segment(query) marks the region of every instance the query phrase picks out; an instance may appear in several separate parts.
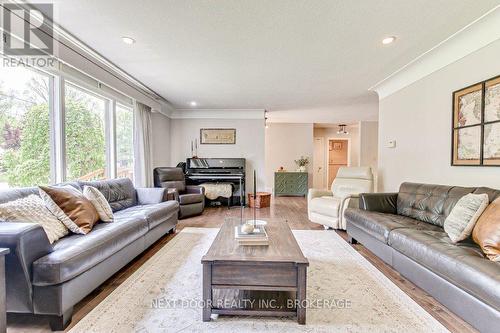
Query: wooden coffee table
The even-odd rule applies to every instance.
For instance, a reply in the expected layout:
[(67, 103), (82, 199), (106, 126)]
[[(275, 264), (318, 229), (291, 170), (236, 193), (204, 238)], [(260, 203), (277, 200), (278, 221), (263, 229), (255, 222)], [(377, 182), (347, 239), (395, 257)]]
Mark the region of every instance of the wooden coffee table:
[(287, 223), (283, 221), (269, 220), (266, 229), (269, 239), (269, 246), (239, 246), (234, 237), (234, 227), (240, 223), (240, 218), (228, 218), (223, 225), (207, 253), (202, 259), (203, 271), (203, 321), (210, 321), (211, 314), (230, 315), (280, 316), (296, 316), (299, 324), (306, 324), (306, 281), (308, 261), (304, 256), (295, 239)]

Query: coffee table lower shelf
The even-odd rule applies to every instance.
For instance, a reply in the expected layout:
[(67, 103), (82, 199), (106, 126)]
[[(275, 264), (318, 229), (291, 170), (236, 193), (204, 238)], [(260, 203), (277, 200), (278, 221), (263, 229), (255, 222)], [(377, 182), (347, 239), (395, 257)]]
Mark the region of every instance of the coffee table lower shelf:
[[(203, 321), (210, 321), (211, 314), (245, 316), (260, 316), (297, 317), (298, 324), (306, 324), (306, 308), (300, 305), (305, 301), (306, 289), (306, 273), (307, 265), (297, 264), (243, 264), (230, 265), (231, 274), (218, 275), (212, 274), (213, 270), (229, 270), (228, 265), (203, 262), (203, 296), (205, 303), (203, 311)], [(278, 277), (283, 277), (283, 271), (289, 272), (293, 271), (293, 279), (288, 280), (295, 285), (280, 286)], [(237, 284), (242, 282), (243, 276), (246, 281), (267, 281), (270, 285)], [(264, 275), (255, 274), (255, 270), (260, 273)], [(217, 283), (222, 279), (225, 283)]]

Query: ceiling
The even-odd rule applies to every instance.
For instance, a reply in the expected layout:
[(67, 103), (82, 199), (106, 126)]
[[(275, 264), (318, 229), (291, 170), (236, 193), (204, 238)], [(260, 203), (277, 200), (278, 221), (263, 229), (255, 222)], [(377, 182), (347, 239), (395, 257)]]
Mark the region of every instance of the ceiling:
[[(359, 118), (376, 119), (377, 106), (365, 114), (351, 105), (375, 105), (378, 97), (368, 89), (499, 4), (500, 0), (386, 0), (382, 1), (322, 0), (260, 0), (244, 1), (222, 0), (213, 1), (191, 0), (147, 1), (103, 0), (53, 0), (56, 4), (55, 21), (72, 34), (171, 102), (177, 109), (190, 108), (189, 101), (196, 101), (201, 109), (266, 109), (272, 112), (281, 111), (309, 112), (316, 109), (330, 114), (337, 109), (359, 112)], [(380, 43), (383, 37), (397, 35), (396, 43), (384, 46)], [(122, 35), (132, 37), (138, 42), (127, 46), (121, 40)]]

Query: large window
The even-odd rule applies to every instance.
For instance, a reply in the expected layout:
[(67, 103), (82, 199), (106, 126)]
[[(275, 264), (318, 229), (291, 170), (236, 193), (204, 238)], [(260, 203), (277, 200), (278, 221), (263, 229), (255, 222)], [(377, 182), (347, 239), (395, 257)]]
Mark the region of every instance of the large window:
[(48, 184), (51, 180), (50, 158), (51, 154), (51, 139), (49, 97), (50, 77), (37, 71), (21, 68), (0, 67), (0, 189), (4, 188)]
[(107, 178), (109, 174), (106, 161), (106, 136), (105, 132), (106, 120), (106, 110), (108, 101), (92, 94), (71, 84), (66, 84), (65, 89), (65, 133), (66, 155), (66, 180), (95, 180)]
[(71, 180), (95, 180), (114, 177), (125, 177), (133, 179), (134, 151), (133, 143), (134, 137), (132, 101), (122, 94), (82, 76), (67, 74), (47, 74), (38, 70), (20, 67), (0, 67), (0, 189), (5, 188), (42, 185)]
[(134, 136), (133, 125), (133, 109), (119, 104), (116, 107), (116, 152), (117, 178), (129, 178), (133, 181), (134, 153), (133, 140)]

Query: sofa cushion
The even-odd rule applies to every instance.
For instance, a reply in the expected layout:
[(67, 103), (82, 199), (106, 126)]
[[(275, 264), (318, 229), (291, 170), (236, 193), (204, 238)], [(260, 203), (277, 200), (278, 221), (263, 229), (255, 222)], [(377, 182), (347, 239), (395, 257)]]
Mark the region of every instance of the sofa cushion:
[(136, 205), (137, 202), (135, 189), (131, 180), (127, 178), (122, 178), (118, 179), (114, 179), (98, 181), (80, 181), (79, 183), (82, 188), (85, 186), (91, 186), (97, 188), (104, 196), (109, 203), (113, 211), (114, 212)]
[(37, 260), (33, 264), (33, 284), (40, 286), (58, 284), (69, 280), (86, 271), (104, 260), (147, 233), (148, 229), (148, 225), (146, 220), (143, 216), (135, 214), (116, 214), (115, 219), (113, 223), (100, 223), (96, 224), (91, 232), (85, 235), (73, 235), (65, 237), (54, 244), (53, 252)]
[(197, 193), (195, 194), (185, 194), (179, 195), (179, 202), (182, 206), (183, 205), (198, 203), (203, 202), (205, 198), (203, 194), (199, 194)]
[(150, 230), (169, 219), (174, 215), (177, 215), (179, 210), (179, 202), (172, 200), (171, 201), (167, 201), (156, 204), (144, 205), (139, 205), (132, 207), (126, 209), (116, 213), (115, 216), (120, 216), (135, 215), (144, 217), (147, 220)]
[(460, 198), (467, 194), (472, 193), (477, 189), (473, 188), (458, 187), (429, 184), (403, 183), (400, 188), (397, 201), (397, 214), (409, 217), (432, 224), (437, 225), (442, 227), (446, 218)]
[(389, 237), (390, 231), (400, 228), (405, 228), (429, 230), (434, 230), (438, 231), (443, 229), (442, 228), (408, 217), (398, 215), (375, 212), (352, 208), (348, 208), (345, 213), (345, 216), (348, 222), (351, 223), (358, 228), (368, 233), (377, 239), (387, 244)]
[(470, 240), (455, 245), (444, 231), (419, 230), (403, 228), (393, 230), (389, 237), (389, 245), (396, 250), (467, 292), (495, 308), (500, 310), (500, 263), (491, 261), (484, 257), (479, 247)]
[(334, 217), (339, 217), (339, 208), (341, 204), (341, 199), (337, 197), (331, 196), (324, 196), (320, 197), (314, 198), (308, 202), (310, 212), (316, 213), (327, 216)]

